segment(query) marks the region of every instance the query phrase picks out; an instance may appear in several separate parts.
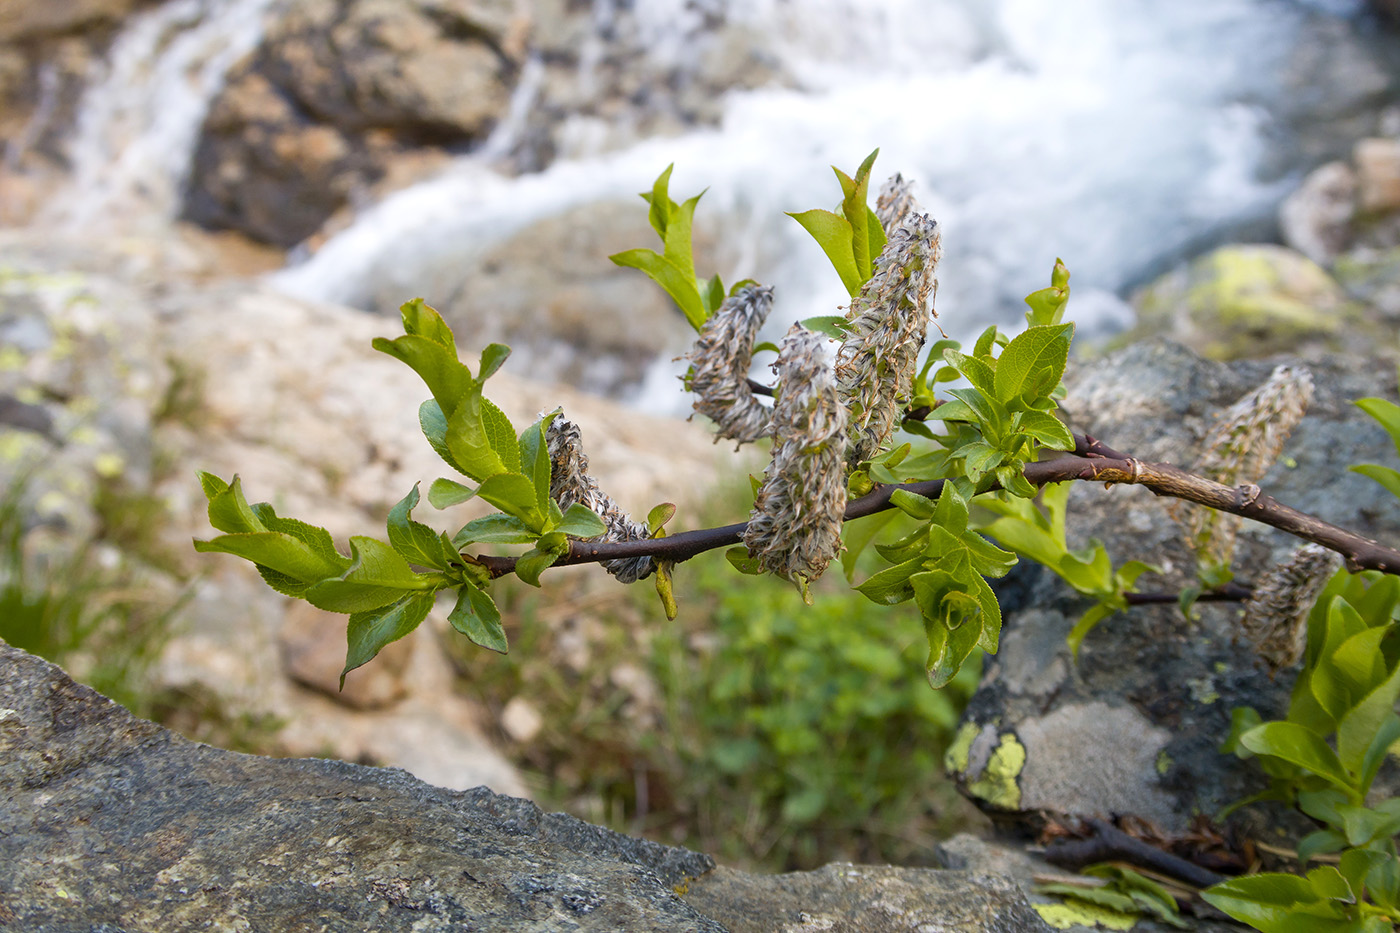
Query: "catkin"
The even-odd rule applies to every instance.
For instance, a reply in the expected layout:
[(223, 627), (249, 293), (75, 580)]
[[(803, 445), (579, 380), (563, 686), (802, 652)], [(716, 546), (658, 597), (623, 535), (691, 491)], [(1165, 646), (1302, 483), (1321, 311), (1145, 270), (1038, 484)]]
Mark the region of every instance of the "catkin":
[(693, 364), (689, 379), (690, 388), (695, 394), (694, 409), (716, 423), (716, 441), (725, 437), (740, 444), (757, 440), (770, 434), (770, 409), (758, 400), (747, 379), (756, 337), (771, 310), (773, 298), (772, 287), (750, 286), (726, 299), (706, 321), (692, 349), (686, 356)]

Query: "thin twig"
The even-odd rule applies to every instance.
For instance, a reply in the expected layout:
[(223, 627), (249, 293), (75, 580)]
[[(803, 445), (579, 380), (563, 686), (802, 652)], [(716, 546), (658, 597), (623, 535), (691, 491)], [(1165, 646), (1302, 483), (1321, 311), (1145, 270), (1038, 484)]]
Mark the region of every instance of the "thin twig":
[[(1161, 497), (1182, 499), (1265, 524), (1341, 554), (1350, 571), (1373, 570), (1400, 575), (1400, 551), (1284, 505), (1253, 486), (1228, 487), (1168, 464), (1141, 461), (1116, 451), (1089, 435), (1075, 435), (1076, 448), (1073, 454), (1025, 465), (1024, 477), (1035, 486), (1064, 481), (1078, 481), (1142, 485)], [(677, 564), (709, 550), (736, 545), (741, 539), (747, 523), (734, 524), (679, 533), (665, 538), (615, 542), (574, 540), (555, 567), (642, 556)], [(881, 486), (848, 504), (844, 518), (848, 521), (890, 509), (890, 497), (897, 488), (935, 499), (942, 493), (943, 479)], [(517, 558), (482, 555), (470, 558), (498, 577), (513, 572)]]
[(1120, 860), (1170, 876), (1198, 888), (1205, 888), (1226, 880), (1225, 876), (1218, 874), (1127, 834), (1103, 820), (1093, 819), (1086, 821), (1093, 834), (1087, 838), (1072, 840), (1058, 840), (1045, 848), (1044, 858), (1057, 867), (1079, 869), (1091, 864)]

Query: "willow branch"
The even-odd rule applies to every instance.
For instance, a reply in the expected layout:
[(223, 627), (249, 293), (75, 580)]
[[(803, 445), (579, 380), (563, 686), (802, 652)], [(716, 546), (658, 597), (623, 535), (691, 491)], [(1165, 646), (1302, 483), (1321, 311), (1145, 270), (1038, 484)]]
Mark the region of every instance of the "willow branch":
[[(1375, 570), (1400, 576), (1400, 551), (1280, 503), (1253, 485), (1228, 487), (1168, 464), (1142, 461), (1114, 450), (1091, 436), (1075, 435), (1076, 448), (1073, 454), (1025, 465), (1024, 477), (1036, 487), (1066, 480), (1144, 486), (1158, 496), (1185, 500), (1262, 523), (1341, 554), (1350, 571)], [(713, 549), (738, 545), (748, 523), (741, 523), (684, 532), (666, 537), (633, 541), (570, 541), (570, 549), (553, 566), (566, 566), (650, 555), (657, 562), (679, 563)], [(941, 493), (945, 479), (878, 486), (875, 490), (849, 503), (843, 520), (849, 521), (890, 509), (892, 493), (898, 488), (936, 500)], [(516, 557), (482, 555), (469, 558), (499, 577), (515, 569)]]

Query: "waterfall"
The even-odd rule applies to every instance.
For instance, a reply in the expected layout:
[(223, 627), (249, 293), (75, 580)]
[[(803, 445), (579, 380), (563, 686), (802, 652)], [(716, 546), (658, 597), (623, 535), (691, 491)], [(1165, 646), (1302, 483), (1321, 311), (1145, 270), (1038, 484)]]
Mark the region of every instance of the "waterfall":
[(138, 218), (160, 226), (176, 217), (204, 117), (233, 65), (256, 49), (262, 35), (264, 14), (275, 0), (170, 0), (162, 5), (132, 17), (90, 79), (79, 106), (75, 130), (69, 144), (71, 183), (49, 206), (45, 220), (81, 227), (108, 221), (129, 228)]

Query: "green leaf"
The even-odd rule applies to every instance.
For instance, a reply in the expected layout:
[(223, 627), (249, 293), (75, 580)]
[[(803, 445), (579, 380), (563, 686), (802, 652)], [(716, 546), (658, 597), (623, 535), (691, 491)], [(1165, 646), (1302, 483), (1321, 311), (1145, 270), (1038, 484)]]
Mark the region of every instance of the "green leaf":
[(402, 305), (400, 309), (402, 321), (406, 334), (423, 337), (446, 348), (452, 356), (456, 359), (456, 350), (453, 332), (438, 312), (426, 304), (422, 298), (416, 298)]
[(1034, 326), (1012, 339), (1000, 356), (995, 373), (995, 398), (1007, 405), (1022, 397), (1036, 398), (1044, 396), (1057, 386), (1066, 366), (1074, 330), (1074, 324)]
[(1353, 781), (1344, 769), (1337, 755), (1322, 738), (1301, 726), (1285, 721), (1268, 722), (1242, 735), (1239, 740), (1242, 745), (1257, 754), (1274, 756), (1304, 768), (1352, 795), (1355, 791)]
[(1069, 273), (1062, 260), (1057, 259), (1052, 271), (1050, 288), (1040, 290), (1030, 295), (1024, 300), (1031, 310), (1025, 315), (1029, 326), (1055, 325), (1060, 323), (1070, 293), (1069, 284)]
[(554, 530), (561, 533), (583, 539), (592, 538), (603, 534), (607, 531), (607, 527), (603, 520), (594, 512), (581, 503), (575, 502), (565, 512), (562, 520)]
[(220, 535), (209, 541), (198, 540), (194, 542), (195, 550), (202, 553), (226, 553), (238, 556), (304, 584), (313, 583), (340, 575), (352, 562), (338, 555), (333, 559), (293, 535), (282, 532), (251, 532), (247, 533)]
[(850, 222), (843, 216), (822, 209), (814, 209), (805, 212), (788, 214), (809, 232), (825, 252), (852, 298), (858, 297), (863, 280), (857, 264), (852, 243), (853, 233)]
[(1044, 446), (1053, 450), (1073, 450), (1076, 445), (1072, 434), (1059, 419), (1048, 413), (1033, 410), (1019, 413), (1019, 430), (1033, 437)]
[(854, 589), (878, 604), (893, 605), (913, 598), (914, 592), (909, 582), (910, 577), (923, 570), (923, 557), (917, 557), (876, 573)]
[[(211, 525), (218, 530), (233, 534), (261, 532), (268, 530), (245, 500), (239, 476), (235, 475), (230, 483), (208, 498), (208, 515)], [(211, 480), (218, 480), (210, 474), (201, 474), (201, 484), (207, 490), (215, 485)], [(206, 483), (205, 476), (210, 478), (211, 482)]]
[(483, 590), (470, 584), (465, 584), (459, 590), (458, 598), (449, 618), (449, 622), (455, 630), (464, 635), (480, 647), (503, 654), (507, 653), (508, 646), (499, 611), (491, 597)]
[(533, 483), (535, 494), (535, 507), (541, 515), (548, 514), (548, 504), (550, 500), (551, 464), (545, 437), (550, 423), (563, 412), (557, 407), (523, 432), (518, 443), (519, 457), (522, 471)]
[(938, 525), (954, 536), (962, 537), (967, 530), (969, 515), (968, 503), (959, 493), (952, 482), (944, 482), (933, 517)]
[(757, 559), (749, 556), (747, 548), (743, 546), (736, 546), (726, 550), (725, 557), (732, 566), (741, 573), (748, 575), (761, 575), (763, 571)]
[(520, 579), (533, 586), (540, 587), (539, 576), (546, 569), (551, 566), (559, 559), (559, 555), (546, 550), (542, 550), (537, 547), (532, 549), (519, 557), (516, 564), (515, 573)]
[(667, 502), (658, 504), (649, 511), (646, 520), (649, 536), (654, 537), (661, 537), (662, 528), (676, 513), (676, 504)]
[(1400, 471), (1377, 464), (1361, 464), (1349, 466), (1349, 470), (1372, 479), (1380, 484), (1392, 495), (1400, 499)]
[(1400, 717), (1391, 716), (1383, 720), (1372, 739), (1362, 763), (1361, 772), (1358, 787), (1363, 795), (1368, 793), (1379, 769), (1388, 756), (1389, 749), (1400, 739)]
[(1089, 609), (1076, 623), (1067, 637), (1067, 642), (1073, 657), (1077, 659), (1078, 652), (1084, 639), (1095, 626), (1118, 611), (1119, 607), (1111, 602), (1106, 601), (1097, 604)]
[(655, 180), (651, 192), (640, 195), (649, 203), (649, 222), (658, 235), (664, 240), (674, 202), (670, 199), (668, 191), (670, 177), (674, 168), (673, 162)]
[[(461, 470), (468, 476), (480, 482), (496, 474), (509, 471), (496, 442), (488, 432), (485, 411), (487, 402), (478, 393), (467, 395), (448, 419), (446, 437), (447, 447)], [(514, 435), (510, 434), (509, 450), (515, 448)]]
[(437, 478), (431, 483), (428, 495), (428, 499), (431, 505), (438, 509), (444, 509), (468, 501), (476, 495), (476, 490), (455, 481), (444, 478)]
[(407, 364), (423, 379), (442, 411), (450, 417), (465, 396), (474, 391), (479, 393), (481, 387), (472, 377), (468, 368), (458, 360), (454, 350), (425, 336), (407, 334), (391, 340), (380, 337), (371, 341), (374, 348)]
[(1342, 765), (1352, 773), (1359, 773), (1373, 738), (1387, 718), (1394, 716), (1395, 701), (1400, 695), (1400, 664), (1395, 670), (1340, 719), (1337, 728), (1337, 752)]
[(1400, 454), (1400, 407), (1390, 401), (1375, 397), (1371, 397), (1358, 400), (1354, 404), (1380, 423), (1390, 436), (1398, 454)]
[[(1233, 918), (1253, 926), (1262, 933), (1331, 933), (1345, 930), (1358, 931), (1357, 927), (1344, 919), (1341, 907), (1328, 907), (1308, 879), (1292, 875), (1276, 873), (1263, 873), (1232, 879), (1202, 891), (1202, 897), (1209, 903)], [(1303, 912), (1304, 907), (1322, 909), (1325, 913)]]
[(698, 290), (692, 273), (688, 275), (683, 268), (651, 249), (637, 248), (618, 253), (609, 257), (616, 265), (638, 269), (646, 274), (672, 298), (695, 330), (700, 330), (708, 316)]
[(448, 422), (436, 400), (430, 399), (421, 404), (419, 410), (419, 422), (425, 437), (439, 457), (455, 470), (464, 475), (470, 475), (468, 471), (457, 459), (448, 447), (447, 438)]
[(835, 315), (823, 315), (806, 318), (801, 321), (802, 325), (809, 330), (823, 334), (834, 339), (841, 340), (846, 336), (846, 320), (843, 316)]
[(845, 548), (840, 558), (847, 582), (853, 582), (857, 560), (862, 552), (883, 529), (901, 513), (894, 510), (888, 510), (866, 517), (846, 522), (842, 531)]
[(426, 618), (434, 603), (434, 594), (430, 592), (419, 592), (404, 595), (391, 604), (374, 610), (351, 613), (349, 619), (347, 633), (347, 653), (345, 666), (340, 677), (340, 688), (343, 689), (346, 675), (375, 657), (384, 646), (409, 634)]
[(678, 614), (678, 606), (674, 594), (672, 582), (672, 563), (663, 561), (655, 561), (655, 585), (658, 596), (662, 604), (664, 613), (668, 621), (674, 621)]
[(1313, 832), (1308, 834), (1298, 841), (1296, 850), (1298, 862), (1305, 866), (1313, 859), (1319, 856), (1334, 853), (1346, 847), (1347, 843), (1345, 835), (1341, 832), (1336, 830), (1326, 829)]
[(535, 486), (529, 477), (517, 472), (495, 474), (483, 481), (477, 492), (478, 497), (494, 505), (503, 512), (520, 518), (534, 531), (542, 531), (543, 516), (537, 505)]
[(477, 378), (482, 383), (496, 372), (511, 354), (511, 347), (502, 344), (492, 343), (486, 346), (481, 353)]
[(415, 573), (404, 558), (388, 545), (373, 538), (355, 536), (350, 538), (352, 555), (349, 567), (337, 577), (323, 580), (308, 589), (304, 598), (319, 608), (336, 612), (357, 613), (375, 610), (401, 599), (410, 591), (431, 590), (440, 577)]
[(843, 191), (842, 211), (850, 229), (853, 258), (863, 284), (872, 274), (872, 260), (879, 252), (871, 250), (868, 199), (868, 189), (870, 174), (879, 151), (878, 148), (867, 156), (858, 169), (854, 180), (833, 166), (833, 170), (841, 183)]
[(454, 547), (461, 548), (473, 543), (532, 543), (539, 537), (539, 533), (531, 529), (520, 519), (514, 516), (501, 514), (491, 514), (474, 520), (466, 524), (452, 539)]
[(726, 296), (724, 286), (720, 275), (716, 274), (702, 285), (700, 292), (702, 302), (708, 314), (712, 315), (721, 307)]
[[(916, 520), (927, 520), (933, 517), (935, 510), (935, 501), (901, 488), (896, 488), (891, 492), (890, 503), (898, 509)], [(949, 484), (944, 484), (946, 489)]]
[(519, 451), (519, 445), (513, 425), (501, 409), (483, 396), (480, 400), (481, 429), (491, 450), (500, 460), (505, 470), (511, 472), (522, 471), (522, 466)]
[(418, 484), (416, 483), (409, 493), (393, 507), (388, 518), (387, 529), (390, 545), (409, 562), (441, 570), (446, 569), (455, 552), (444, 552), (439, 533), (428, 526), (411, 519), (411, 511), (419, 501)]
[(946, 361), (956, 369), (974, 385), (988, 396), (994, 396), (995, 375), (994, 368), (988, 361), (990, 357), (985, 359), (967, 355), (952, 349), (946, 349), (943, 354)]

